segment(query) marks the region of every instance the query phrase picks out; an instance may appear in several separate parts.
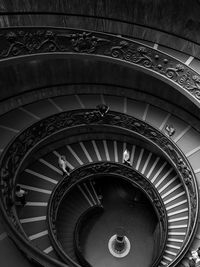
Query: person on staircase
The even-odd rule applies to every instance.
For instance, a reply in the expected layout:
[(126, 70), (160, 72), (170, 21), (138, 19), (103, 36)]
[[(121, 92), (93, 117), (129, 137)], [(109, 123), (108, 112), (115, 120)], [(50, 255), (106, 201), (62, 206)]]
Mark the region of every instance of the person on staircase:
[(17, 184), (15, 193), (16, 199), (16, 200), (20, 202), (21, 204), (21, 205), (25, 206), (26, 204), (26, 199), (27, 191), (24, 190), (24, 188), (23, 190), (19, 184), (18, 186)]
[(95, 107), (98, 109), (98, 110), (101, 116), (101, 117), (105, 117), (109, 110), (109, 107), (107, 105), (103, 104), (100, 104)]
[(123, 153), (123, 163), (126, 165), (131, 166), (130, 159), (130, 153), (126, 148)]
[(200, 247), (199, 247), (195, 250), (191, 251), (191, 255), (192, 255), (189, 259), (189, 266), (192, 267), (199, 267), (200, 265)]
[(58, 160), (58, 164), (63, 173), (63, 175), (68, 177), (69, 175), (70, 177), (70, 168), (68, 167), (66, 157), (63, 155), (61, 155)]

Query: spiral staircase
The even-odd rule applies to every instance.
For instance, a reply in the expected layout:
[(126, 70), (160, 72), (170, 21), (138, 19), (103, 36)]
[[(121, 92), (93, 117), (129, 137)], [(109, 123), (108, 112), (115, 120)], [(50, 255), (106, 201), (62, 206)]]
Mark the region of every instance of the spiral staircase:
[[(6, 3), (0, 1), (1, 30), (0, 59), (0, 82), (2, 90), (0, 97), (0, 162), (1, 166), (0, 189), (0, 254), (3, 267), (25, 266), (89, 266), (129, 266), (133, 264), (138, 267), (153, 266), (170, 266), (187, 267), (199, 265), (191, 265), (192, 251), (197, 250), (200, 245), (199, 212), (200, 154), (200, 123), (199, 106), (200, 84), (199, 42), (195, 27), (186, 26), (182, 34), (177, 23), (173, 30), (167, 27), (166, 22), (156, 16), (150, 19), (152, 24), (148, 25), (148, 18), (141, 23), (140, 8), (144, 8), (147, 15), (160, 9), (154, 0), (150, 5), (127, 1), (123, 4), (117, 1), (117, 6), (112, 2), (101, 1), (97, 4), (89, 2), (82, 4), (77, 1), (66, 3), (52, 0), (45, 4), (37, 1), (26, 3)], [(126, 257), (119, 259), (110, 254), (108, 247), (109, 238), (114, 235), (117, 228), (123, 226), (132, 248)], [(16, 185), (20, 185), (27, 193), (24, 207), (16, 198), (15, 193)], [(66, 176), (57, 161), (64, 154), (71, 175)], [(192, 5), (193, 13), (188, 13), (188, 24), (191, 14), (197, 17), (200, 6), (196, 0)], [(168, 15), (177, 8), (169, 0), (164, 5)], [(180, 7), (179, 21), (183, 23), (187, 7), (186, 3)], [(99, 111), (98, 105), (106, 105), (110, 110), (103, 116)], [(129, 164), (124, 163), (124, 152), (126, 148), (130, 153)], [(156, 27), (152, 25), (160, 20), (161, 27)], [(135, 15), (136, 22), (132, 21), (131, 10)], [(195, 34), (191, 36), (186, 31), (190, 29)]]

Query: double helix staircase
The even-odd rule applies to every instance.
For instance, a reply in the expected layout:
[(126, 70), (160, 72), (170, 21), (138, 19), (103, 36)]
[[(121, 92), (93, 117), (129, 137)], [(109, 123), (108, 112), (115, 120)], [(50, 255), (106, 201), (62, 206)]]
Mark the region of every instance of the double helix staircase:
[[(175, 257), (183, 244), (187, 229), (189, 219), (187, 198), (182, 185), (176, 173), (167, 161), (143, 148), (133, 145), (114, 140), (104, 140), (92, 140), (73, 144), (62, 147), (50, 153), (45, 157), (35, 162), (27, 169), (22, 173), (20, 184), (23, 188), (29, 191), (27, 199), (27, 204), (24, 209), (24, 215), (20, 214), (20, 221), (30, 240), (35, 242), (43, 251), (47, 251), (50, 246), (50, 241), (46, 249), (42, 245), (42, 240), (44, 240), (44, 234), (48, 240), (47, 229), (44, 228), (46, 217), (46, 208), (39, 202), (34, 204), (39, 206), (35, 210), (31, 203), (34, 203), (35, 199), (42, 200), (45, 196), (46, 206), (51, 191), (58, 181), (53, 179), (52, 168), (57, 168), (58, 157), (61, 153), (67, 155), (68, 165), (73, 169), (79, 167), (84, 164), (95, 162), (98, 158), (102, 161), (118, 162), (122, 163), (122, 152), (125, 147), (131, 150), (131, 163), (132, 167), (148, 178), (158, 190), (165, 204), (168, 215), (168, 236), (167, 247), (162, 262), (164, 265)], [(77, 218), (85, 209), (92, 205), (96, 205), (98, 200), (94, 193), (92, 184), (85, 185), (82, 187), (78, 188), (77, 192), (74, 192), (74, 197), (72, 196), (63, 203), (63, 214), (66, 214), (67, 208), (69, 216), (63, 218), (61, 213), (59, 216), (59, 221), (58, 225), (68, 228), (72, 247), (73, 233), (72, 228)], [(66, 250), (69, 240), (65, 242), (65, 237), (60, 233), (60, 237)], [(41, 174), (46, 170), (43, 170), (44, 161), (46, 166), (51, 170), (45, 174)], [(27, 214), (34, 214), (34, 217), (27, 217)], [(29, 232), (28, 229), (35, 230), (34, 234)], [(86, 155), (81, 157), (81, 153)], [(36, 228), (41, 224), (40, 228)]]
[[(46, 254), (53, 258), (59, 259), (51, 243), (48, 233), (46, 219), (48, 202), (52, 192), (59, 181), (63, 180), (63, 174), (58, 165), (58, 159), (60, 155), (66, 155), (67, 163), (71, 171), (90, 163), (99, 162), (110, 162), (123, 163), (123, 151), (127, 148), (130, 152), (130, 159), (131, 167), (148, 178), (158, 191), (163, 201), (166, 208), (168, 219), (168, 235), (166, 248), (160, 266), (166, 265), (173, 261), (173, 260), (180, 251), (184, 242), (190, 218), (187, 197), (184, 188), (172, 166), (160, 155), (155, 152), (149, 150), (136, 142), (131, 142), (123, 141), (120, 135), (113, 138), (106, 136), (95, 136), (81, 139), (76, 142), (69, 142), (50, 151), (41, 157), (31, 162), (20, 175), (17, 182), (23, 188), (27, 190), (27, 202), (25, 206), (16, 205), (18, 217), (25, 234), (33, 246), (37, 247)], [(124, 113), (140, 119), (154, 126), (165, 134), (167, 134), (165, 129), (166, 125), (172, 125), (175, 129), (175, 134), (169, 138), (181, 149), (189, 161), (197, 177), (197, 182), (199, 182), (200, 174), (199, 162), (200, 154), (200, 135), (191, 125), (172, 114), (167, 112), (147, 103), (137, 101), (124, 97), (119, 97), (111, 95), (83, 95), (85, 94), (62, 97), (52, 98), (24, 106), (14, 111), (9, 112), (0, 118), (1, 137), (0, 144), (2, 154), (4, 149), (11, 139), (27, 127), (43, 118), (60, 112), (69, 110), (94, 108), (99, 103), (106, 103), (112, 110)], [(73, 239), (72, 232), (74, 225), (74, 221), (78, 220), (78, 214), (82, 213), (88, 208), (93, 205), (99, 204), (99, 199), (93, 184), (89, 183), (76, 189), (75, 197), (69, 196), (63, 204), (63, 213), (59, 213), (59, 229), (63, 228), (67, 229), (66, 234), (58, 233), (65, 249), (73, 260), (77, 260), (73, 250)], [(7, 244), (8, 240), (5, 230), (3, 230), (0, 241), (0, 245), (5, 244), (4, 248), (9, 247)], [(200, 243), (199, 231), (198, 230), (191, 249), (196, 248)]]

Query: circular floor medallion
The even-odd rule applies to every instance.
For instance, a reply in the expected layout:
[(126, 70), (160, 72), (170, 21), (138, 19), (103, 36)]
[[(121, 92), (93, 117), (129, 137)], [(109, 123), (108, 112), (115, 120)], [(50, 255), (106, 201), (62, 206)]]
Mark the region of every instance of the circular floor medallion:
[(110, 239), (108, 243), (108, 247), (109, 251), (113, 256), (118, 258), (122, 258), (128, 255), (129, 251), (130, 253), (131, 245), (129, 240), (125, 235), (124, 238), (124, 245), (122, 250), (117, 250), (116, 247), (117, 239), (117, 235), (115, 235), (117, 234), (113, 235)]

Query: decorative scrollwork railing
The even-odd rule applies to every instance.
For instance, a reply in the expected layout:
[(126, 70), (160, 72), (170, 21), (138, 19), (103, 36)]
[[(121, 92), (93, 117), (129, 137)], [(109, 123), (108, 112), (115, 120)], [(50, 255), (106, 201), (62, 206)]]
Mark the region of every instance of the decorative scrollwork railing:
[(88, 164), (81, 167), (73, 171), (70, 175), (70, 177), (66, 177), (66, 179), (61, 180), (54, 189), (53, 193), (51, 195), (48, 207), (48, 217), (49, 232), (51, 235), (51, 239), (54, 246), (63, 259), (68, 263), (70, 259), (60, 246), (60, 244), (56, 234), (56, 224), (58, 211), (62, 201), (69, 192), (73, 188), (78, 184), (83, 181), (91, 179), (94, 180), (98, 177), (102, 177), (106, 175), (117, 177), (124, 179), (133, 184), (141, 190), (145, 194), (152, 204), (156, 212), (159, 224), (160, 231), (160, 253), (157, 257), (152, 265), (154, 267), (158, 264), (162, 257), (166, 244), (168, 231), (167, 222), (167, 215), (163, 201), (160, 196), (158, 192), (151, 182), (144, 176), (132, 168), (127, 166), (123, 164), (108, 162)]
[(172, 84), (182, 89), (182, 93), (188, 92), (188, 96), (192, 97), (193, 101), (198, 104), (200, 100), (200, 75), (182, 62), (162, 52), (156, 50), (151, 47), (147, 46), (136, 41), (116, 36), (103, 33), (83, 31), (75, 29), (67, 29), (32, 27), (19, 28), (11, 28), (1, 29), (1, 34), (0, 39), (1, 43), (0, 50), (0, 61), (6, 59), (21, 56), (41, 54), (65, 53), (92, 54), (119, 60), (139, 67), (142, 69), (146, 70), (162, 79), (164, 78)]
[(133, 134), (145, 139), (153, 145), (157, 147), (160, 151), (174, 167), (178, 173), (186, 192), (189, 204), (189, 216), (190, 218), (186, 237), (183, 249), (182, 250), (171, 264), (172, 265), (182, 257), (193, 238), (197, 225), (198, 210), (199, 204), (198, 189), (196, 179), (192, 169), (187, 159), (173, 141), (161, 132), (145, 122), (130, 116), (116, 112), (111, 111), (104, 117), (99, 116), (92, 110), (76, 110), (74, 111), (61, 113), (51, 116), (40, 121), (31, 126), (18, 135), (4, 151), (1, 158), (0, 166), (1, 170), (0, 183), (0, 206), (5, 219), (12, 229), (12, 234), (20, 240), (22, 238), (23, 232), (15, 211), (13, 207), (15, 186), (17, 178), (23, 164), (27, 159), (28, 155), (45, 142), (57, 134), (63, 131), (67, 131), (77, 127), (86, 127), (107, 126), (112, 127), (114, 131), (122, 129), (128, 134)]

